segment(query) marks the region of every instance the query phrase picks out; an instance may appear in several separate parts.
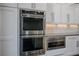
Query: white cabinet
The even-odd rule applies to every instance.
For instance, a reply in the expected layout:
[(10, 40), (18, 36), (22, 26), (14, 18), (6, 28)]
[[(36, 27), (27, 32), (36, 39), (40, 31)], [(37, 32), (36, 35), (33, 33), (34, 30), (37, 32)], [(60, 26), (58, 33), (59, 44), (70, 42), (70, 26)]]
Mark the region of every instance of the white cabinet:
[(61, 14), (62, 8), (62, 6), (59, 2), (58, 4), (54, 4), (53, 8), (54, 16), (54, 23), (62, 23), (61, 19), (62, 20)]
[(47, 4), (45, 3), (36, 3), (36, 8), (34, 9), (40, 10), (47, 11)]
[(46, 3), (18, 3), (18, 7), (21, 8), (33, 9), (46, 11), (46, 6), (47, 8)]
[(46, 23), (54, 23), (54, 13), (52, 12), (46, 12)]
[(77, 54), (79, 54), (79, 36), (77, 36), (76, 44), (77, 50)]
[(0, 3), (0, 6), (4, 6), (11, 7), (17, 7), (17, 3)]
[(17, 24), (18, 26), (17, 22), (18, 24), (17, 19), (17, 8), (12, 8), (8, 7), (10, 8), (6, 7), (0, 7), (1, 15), (0, 13), (1, 17), (1, 25), (2, 23), (1, 27), (2, 25), (1, 29), (2, 27), (1, 33), (2, 31), (1, 36), (3, 42), (2, 45), (2, 54), (6, 56), (8, 55), (9, 57), (9, 55), (14, 56), (18, 55), (17, 54), (17, 27), (18, 29)]
[(70, 6), (69, 9), (69, 21), (70, 19), (69, 23), (71, 24), (76, 23), (75, 19), (74, 15), (75, 17), (74, 11), (74, 7)]
[(57, 3), (59, 4), (54, 4), (53, 8), (54, 14), (55, 19), (54, 17), (55, 23), (66, 23), (67, 25), (68, 21), (68, 16), (69, 18), (68, 13), (68, 8), (70, 4), (64, 3)]
[(77, 54), (79, 54), (79, 37), (76, 43), (77, 43)]
[(49, 50), (46, 52), (46, 56), (63, 56), (64, 54), (65, 49), (63, 48), (61, 49), (59, 49)]
[(46, 23), (54, 23), (54, 18), (53, 7), (53, 3), (47, 3), (47, 7), (46, 18)]
[(66, 48), (65, 55), (76, 55), (77, 53), (77, 38), (78, 40), (77, 36), (67, 36), (66, 39)]
[(2, 35), (6, 37), (17, 37), (17, 8), (12, 8), (4, 7), (0, 7), (2, 11), (2, 33), (3, 31)]
[(68, 23), (68, 10), (67, 12), (69, 4), (64, 3), (60, 4), (62, 3), (52, 3), (54, 4), (50, 3), (50, 5), (48, 2), (47, 7), (47, 12), (46, 21), (52, 23), (58, 23), (56, 24), (61, 23)]
[(73, 24), (79, 24), (79, 5), (73, 4), (69, 7), (70, 15), (70, 23)]
[(18, 55), (17, 46), (17, 39), (15, 38), (5, 38), (7, 39), (3, 41), (2, 46), (3, 46), (2, 53), (3, 51), (2, 55), (5, 56), (17, 56)]
[(18, 8), (24, 8), (31, 9), (32, 8), (32, 4), (30, 3), (18, 3)]
[(2, 33), (1, 29), (2, 31), (2, 25), (1, 27), (2, 23), (1, 20), (2, 22), (2, 12), (0, 7), (0, 57), (2, 54)]
[[(0, 40), (0, 56), (2, 56), (2, 41)], [(1, 38), (0, 38), (1, 39)]]
[(61, 9), (62, 9), (61, 12), (61, 21), (60, 19), (61, 23), (66, 23), (66, 25), (69, 21), (69, 16), (68, 11), (69, 13), (68, 8), (70, 4), (66, 3), (62, 3), (61, 6), (62, 6)]

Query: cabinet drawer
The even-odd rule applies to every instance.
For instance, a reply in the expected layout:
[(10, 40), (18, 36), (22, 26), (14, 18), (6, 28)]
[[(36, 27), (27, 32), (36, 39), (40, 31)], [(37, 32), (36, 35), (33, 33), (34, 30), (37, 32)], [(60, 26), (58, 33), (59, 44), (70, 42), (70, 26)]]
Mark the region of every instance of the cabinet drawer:
[(63, 55), (64, 53), (64, 49), (58, 49), (54, 50), (48, 50), (46, 53), (47, 56), (54, 56)]

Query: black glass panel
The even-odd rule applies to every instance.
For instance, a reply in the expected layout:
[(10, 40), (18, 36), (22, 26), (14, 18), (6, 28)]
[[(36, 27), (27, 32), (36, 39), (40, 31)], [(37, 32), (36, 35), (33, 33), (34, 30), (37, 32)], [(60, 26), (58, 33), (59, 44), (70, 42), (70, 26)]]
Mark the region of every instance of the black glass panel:
[(23, 41), (23, 51), (29, 51), (36, 50), (43, 49), (43, 38), (24, 38)]
[(23, 20), (23, 30), (43, 30), (43, 19), (39, 18), (30, 18), (24, 17)]

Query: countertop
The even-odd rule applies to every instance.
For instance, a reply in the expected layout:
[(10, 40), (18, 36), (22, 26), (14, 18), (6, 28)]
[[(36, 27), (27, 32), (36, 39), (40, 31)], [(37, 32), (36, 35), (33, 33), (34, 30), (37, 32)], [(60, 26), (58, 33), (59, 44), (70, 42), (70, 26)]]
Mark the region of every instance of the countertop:
[(40, 35), (26, 35), (21, 37), (49, 37), (52, 36), (50, 37), (62, 36), (78, 36), (79, 34), (79, 33), (48, 33), (50, 34)]
[(49, 33), (45, 35), (45, 37), (52, 36), (78, 36), (79, 34), (79, 33)]

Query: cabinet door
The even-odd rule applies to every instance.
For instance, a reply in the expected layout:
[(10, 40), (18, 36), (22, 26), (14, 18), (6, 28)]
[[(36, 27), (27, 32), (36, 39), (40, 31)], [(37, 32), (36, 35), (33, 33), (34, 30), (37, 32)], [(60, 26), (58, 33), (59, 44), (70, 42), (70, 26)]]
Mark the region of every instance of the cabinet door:
[(61, 8), (62, 9), (61, 12), (61, 21), (62, 23), (66, 23), (67, 24), (69, 20), (69, 16), (68, 11), (69, 4), (65, 3), (62, 3)]
[(75, 24), (79, 24), (79, 6), (75, 6), (75, 15), (74, 13), (75, 17), (74, 15), (75, 19), (74, 21), (77, 23)]
[(64, 55), (64, 49), (65, 48), (61, 49), (49, 50), (46, 52), (46, 56), (60, 56)]
[(1, 6), (2, 12), (2, 33), (3, 37), (17, 37), (17, 9), (15, 8), (2, 7)]
[(76, 19), (75, 18), (76, 14), (75, 16), (75, 11), (74, 6), (70, 6), (69, 9), (70, 21), (69, 23), (72, 24), (76, 24)]
[(3, 54), (3, 56), (17, 56), (18, 54), (18, 53), (17, 49), (18, 51), (17, 46), (17, 39), (13, 38), (6, 38), (6, 40), (4, 40), (2, 44), (3, 46), (2, 50)]
[(59, 2), (58, 4), (54, 4), (53, 8), (54, 16), (54, 22), (57, 23), (62, 23), (61, 18), (62, 18), (61, 15), (61, 8), (62, 10), (61, 5)]
[(72, 5), (69, 7), (70, 11), (70, 23), (75, 24), (79, 24), (79, 6), (77, 5), (73, 5), (75, 4)]
[(50, 23), (61, 23), (62, 22), (61, 19), (61, 4), (59, 3), (54, 3), (56, 4), (50, 3), (48, 3), (47, 6), (47, 12), (46, 17), (46, 21)]
[(34, 9), (40, 10), (47, 11), (47, 4), (45, 3), (36, 3), (36, 8)]
[(1, 11), (2, 8), (0, 6), (0, 39), (1, 41), (1, 36), (2, 30), (1, 32), (2, 27), (1, 29), (2, 25), (1, 27), (2, 23), (2, 9)]
[(69, 36), (67, 37), (66, 38), (66, 50), (65, 54), (68, 55), (73, 55), (77, 54), (77, 53), (76, 40), (77, 38), (74, 36)]
[(77, 45), (77, 54), (79, 54), (79, 38), (77, 42), (76, 41)]
[(2, 16), (1, 22), (2, 26), (1, 24), (2, 28), (1, 32), (2, 30), (1, 36), (2, 34), (3, 41), (2, 45), (3, 55), (6, 55), (4, 56), (8, 55), (9, 57), (9, 55), (16, 56), (17, 54), (17, 27), (18, 29), (17, 24), (17, 9), (15, 8), (1, 7), (0, 6), (1, 13), (2, 11), (1, 18)]
[(54, 13), (52, 12), (46, 12), (46, 23), (54, 23)]
[(52, 3), (47, 3), (47, 11), (49, 12), (53, 12), (53, 8), (54, 4)]
[(18, 3), (18, 8), (24, 8), (31, 9), (32, 8), (32, 4), (30, 3)]
[(2, 56), (2, 41), (0, 39), (0, 56)]
[(77, 54), (79, 54), (79, 36), (77, 36), (76, 44), (77, 50)]
[(47, 7), (46, 18), (46, 23), (54, 23), (54, 16), (53, 7), (53, 3), (47, 3)]
[(13, 7), (17, 7), (17, 3), (0, 3), (0, 6), (4, 6)]

